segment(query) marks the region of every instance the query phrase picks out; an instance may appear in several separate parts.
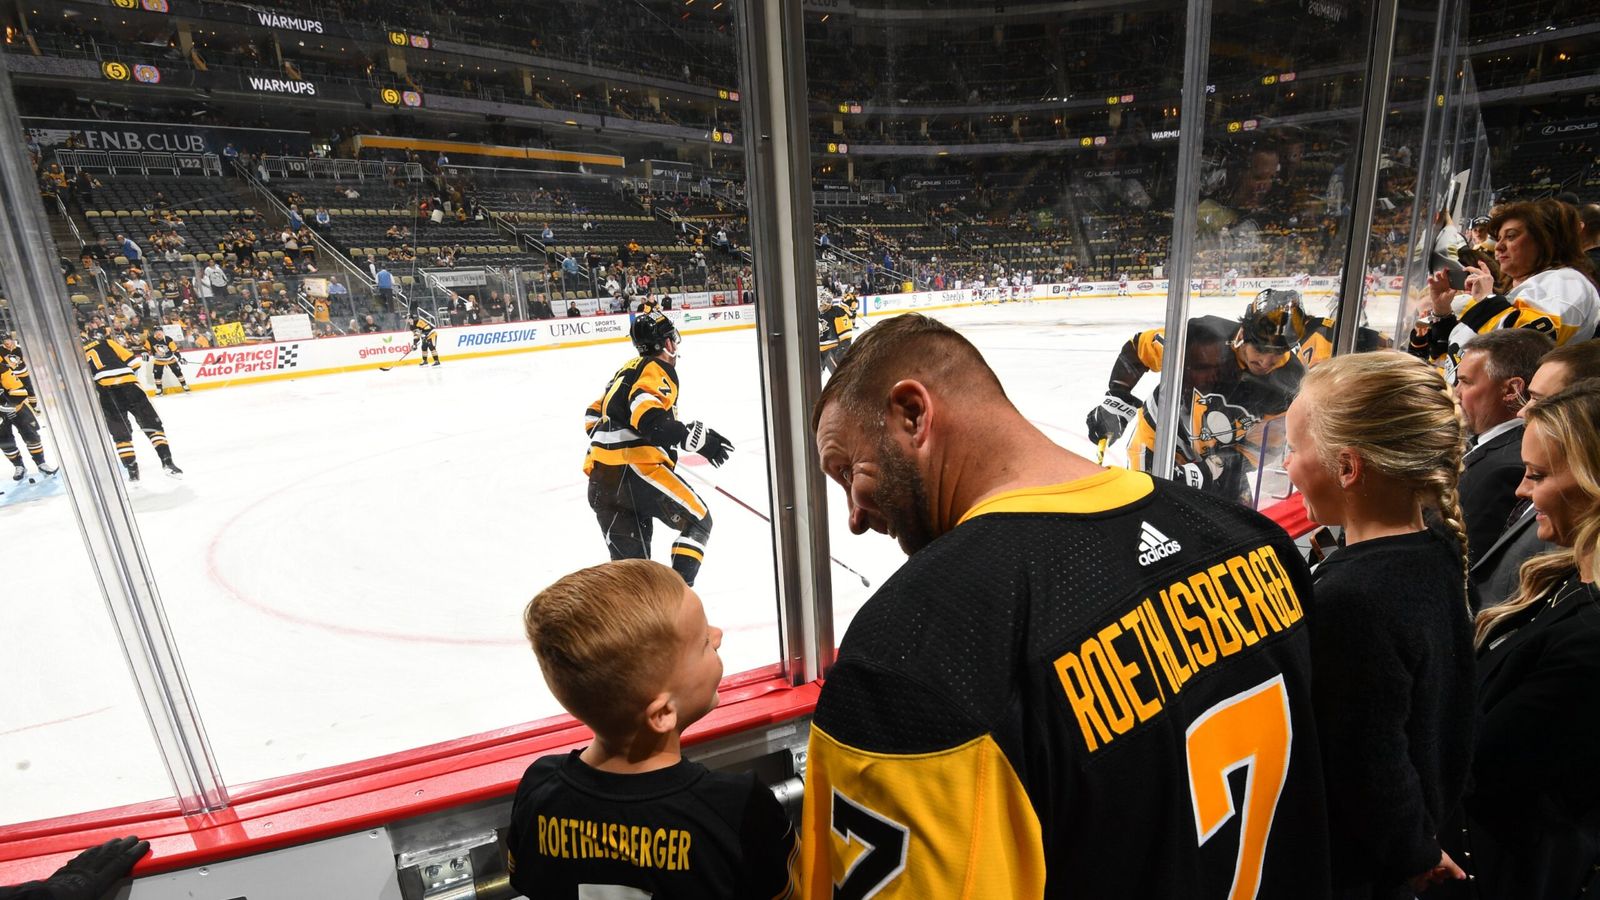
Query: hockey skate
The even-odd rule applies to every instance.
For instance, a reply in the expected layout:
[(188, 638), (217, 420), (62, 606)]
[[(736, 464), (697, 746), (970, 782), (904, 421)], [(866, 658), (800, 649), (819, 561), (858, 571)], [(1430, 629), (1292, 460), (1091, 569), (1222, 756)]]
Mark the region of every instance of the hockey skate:
[(432, 363), (433, 368), (434, 367), (439, 367), (440, 365), (440, 361), (436, 358)]
[(41, 464), (37, 467), (39, 473), (44, 476), (50, 476), (56, 474), (59, 470), (59, 466), (45, 464)]
[(129, 483), (139, 482), (140, 478), (139, 465), (135, 462), (131, 462), (126, 465)]
[(163, 470), (169, 475), (175, 477), (181, 477), (184, 473), (172, 460), (165, 460), (162, 464)]
[(25, 468), (19, 463), (14, 464), (14, 471), (12, 477), (14, 481), (20, 481), (25, 477), (26, 473)]

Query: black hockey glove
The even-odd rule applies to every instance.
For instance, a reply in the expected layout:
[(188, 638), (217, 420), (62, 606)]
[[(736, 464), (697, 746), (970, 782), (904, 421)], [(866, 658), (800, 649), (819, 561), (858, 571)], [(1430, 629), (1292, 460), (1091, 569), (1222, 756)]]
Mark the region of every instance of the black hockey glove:
[(683, 449), (700, 454), (715, 467), (719, 467), (726, 462), (735, 446), (719, 433), (699, 421), (694, 421), (686, 426), (687, 432), (681, 444)]
[(1110, 442), (1117, 440), (1142, 406), (1142, 402), (1125, 389), (1118, 386), (1114, 386), (1108, 389), (1100, 404), (1089, 412), (1086, 421), (1089, 439), (1097, 443), (1103, 440)]
[(112, 840), (82, 852), (51, 876), (45, 883), (55, 900), (98, 900), (107, 894), (114, 885), (128, 874), (134, 866), (149, 850), (149, 842), (131, 836)]

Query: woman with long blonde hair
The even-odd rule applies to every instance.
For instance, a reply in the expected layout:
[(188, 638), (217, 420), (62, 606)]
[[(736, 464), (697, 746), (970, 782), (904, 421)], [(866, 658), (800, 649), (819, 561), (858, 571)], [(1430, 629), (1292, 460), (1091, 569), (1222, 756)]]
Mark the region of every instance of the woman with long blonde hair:
[(1479, 726), (1473, 768), (1473, 787), (1465, 800), (1463, 826), (1450, 836), (1452, 851), (1469, 852), (1479, 898), (1575, 897), (1600, 885), (1600, 628), (1600, 596), (1594, 580), (1600, 556), (1600, 378), (1578, 382), (1528, 407), (1522, 451), (1527, 473), (1516, 493), (1534, 504), (1539, 537), (1560, 547), (1522, 564), (1519, 589), (1508, 601), (1480, 612), (1477, 621)]
[[(1441, 830), (1458, 803), (1469, 773), (1473, 708), (1473, 658), (1464, 528), (1456, 489), (1465, 447), (1465, 423), (1452, 391), (1436, 368), (1396, 350), (1335, 357), (1310, 370), (1287, 416), (1289, 454), (1286, 467), (1315, 522), (1343, 527), (1344, 544), (1315, 569), (1312, 624), (1313, 693), (1327, 788), (1335, 897), (1407, 898), (1433, 884), (1466, 877), (1440, 844)], [(1446, 523), (1443, 530), (1428, 526), (1430, 512)]]

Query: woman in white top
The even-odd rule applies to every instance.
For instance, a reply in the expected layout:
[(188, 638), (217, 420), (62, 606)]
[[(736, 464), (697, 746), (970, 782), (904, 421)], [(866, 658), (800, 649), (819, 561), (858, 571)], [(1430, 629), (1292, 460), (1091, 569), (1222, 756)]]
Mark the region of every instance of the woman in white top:
[(1546, 200), (1509, 204), (1495, 210), (1487, 229), (1496, 239), (1495, 255), (1503, 276), (1510, 282), (1505, 298), (1513, 302), (1520, 299), (1538, 308), (1561, 315), (1564, 325), (1577, 326), (1577, 341), (1594, 336), (1596, 325), (1600, 323), (1600, 292), (1596, 289), (1595, 275), (1581, 247), (1581, 223), (1574, 208), (1556, 200)]
[[(1467, 267), (1466, 294), (1459, 295), (1450, 287), (1446, 273), (1441, 270), (1428, 279), (1429, 302), (1435, 315), (1455, 317), (1450, 323), (1449, 342), (1460, 346), (1480, 331), (1517, 324), (1551, 331), (1558, 345), (1593, 338), (1600, 323), (1600, 296), (1593, 268), (1581, 249), (1581, 225), (1575, 209), (1561, 202), (1548, 199), (1506, 204), (1495, 209), (1486, 230), (1495, 240), (1495, 261), (1500, 270), (1497, 280), (1486, 264)], [(1492, 311), (1512, 305), (1534, 308), (1528, 315), (1503, 318)], [(1556, 315), (1560, 322), (1552, 324), (1538, 313)]]

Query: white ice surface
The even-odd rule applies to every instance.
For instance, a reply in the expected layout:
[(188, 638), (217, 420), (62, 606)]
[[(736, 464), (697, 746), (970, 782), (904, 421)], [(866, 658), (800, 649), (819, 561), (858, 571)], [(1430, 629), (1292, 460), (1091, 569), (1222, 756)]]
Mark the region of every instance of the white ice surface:
[[(130, 490), (145, 546), (221, 771), (229, 784), (242, 784), (456, 739), (557, 714), (521, 632), (520, 610), (533, 593), (562, 574), (605, 559), (604, 546), (584, 496), (582, 411), (630, 352), (623, 343), (347, 374), (199, 392), (156, 399), (184, 479), (168, 479), (142, 438), (136, 438), (145, 479)], [(7, 568), (0, 676), (0, 824), (168, 797), (172, 791), (135, 694), (66, 495), (0, 507)], [(779, 656), (773, 562), (768, 524), (712, 485), (766, 514), (769, 504), (754, 330), (690, 336), (681, 361), (682, 416), (706, 420), (738, 445), (726, 467), (685, 466), (714, 514), (713, 534), (698, 586), (711, 622), (726, 630), (722, 653), (729, 675), (773, 663)], [(1115, 352), (1132, 333), (1164, 322), (1159, 299), (1107, 298), (978, 307), (934, 312), (960, 329), (985, 353), (1020, 411), (1065, 447), (1092, 456), (1082, 422), (1102, 394)], [(850, 536), (839, 491), (830, 487), (828, 517), (834, 556), (879, 585), (903, 560), (896, 544), (881, 535)], [(838, 635), (871, 591), (837, 566), (833, 569)], [(1244, 299), (1198, 298), (1193, 312), (1238, 316)], [(665, 562), (671, 534), (658, 524), (653, 553)]]

